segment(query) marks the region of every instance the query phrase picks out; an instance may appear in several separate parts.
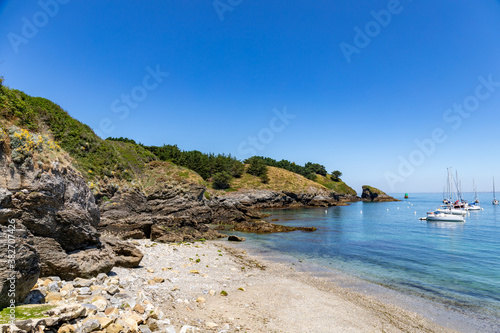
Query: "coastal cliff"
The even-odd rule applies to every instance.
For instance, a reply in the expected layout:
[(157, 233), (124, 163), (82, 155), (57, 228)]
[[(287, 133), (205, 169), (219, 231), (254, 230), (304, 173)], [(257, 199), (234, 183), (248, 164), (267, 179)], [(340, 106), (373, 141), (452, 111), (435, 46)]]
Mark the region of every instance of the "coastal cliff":
[[(93, 194), (78, 171), (74, 170), (70, 164), (70, 157), (52, 140), (46, 136), (33, 134), (14, 125), (6, 130), (1, 126), (0, 131), (0, 225), (3, 235), (11, 235), (12, 243), (15, 247), (15, 266), (10, 269), (16, 277), (16, 302), (21, 301), (35, 283), (39, 276), (58, 276), (66, 279), (95, 276), (100, 273), (108, 273), (115, 265), (115, 253), (112, 245), (102, 241), (96, 229), (100, 219), (99, 209), (95, 202)], [(0, 277), (1, 292), (0, 297), (0, 307), (6, 306), (8, 301), (7, 270), (2, 270)], [(11, 267), (7, 263), (10, 247), (1, 247), (1, 268)]]
[(388, 195), (384, 192), (376, 188), (367, 185), (363, 185), (362, 188), (362, 195), (361, 197), (363, 201), (374, 202), (382, 202), (401, 201)]
[[(76, 120), (58, 106), (48, 100), (29, 96), (19, 91), (0, 86), (0, 194), (0, 228), (3, 234), (11, 234), (15, 237), (16, 263), (12, 270), (16, 276), (16, 302), (21, 302), (36, 282), (38, 277), (57, 276), (63, 279), (88, 278), (108, 272), (115, 266), (137, 267), (142, 259), (142, 253), (123, 238), (148, 239), (164, 242), (175, 242), (224, 237), (220, 230), (235, 230), (260, 233), (316, 230), (313, 226), (291, 227), (265, 222), (259, 208), (325, 207), (359, 200), (345, 183), (321, 177), (323, 184), (314, 181), (314, 172), (306, 174), (310, 179), (291, 171), (275, 167), (264, 167), (269, 174), (256, 176), (247, 172), (250, 167), (232, 158), (222, 155), (216, 158), (234, 163), (237, 168), (230, 188), (222, 189), (214, 187), (214, 177), (204, 178), (192, 170), (168, 161), (160, 161), (158, 157), (143, 146), (130, 142), (103, 140), (95, 135), (90, 128)], [(9, 273), (3, 270), (0, 274), (0, 308), (8, 305)], [(2, 247), (0, 265), (8, 268), (8, 247)]]

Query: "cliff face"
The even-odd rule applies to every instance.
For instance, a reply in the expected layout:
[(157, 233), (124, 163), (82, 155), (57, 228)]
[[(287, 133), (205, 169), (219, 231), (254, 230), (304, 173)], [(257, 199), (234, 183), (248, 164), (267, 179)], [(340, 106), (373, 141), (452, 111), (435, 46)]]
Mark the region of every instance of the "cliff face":
[(388, 195), (382, 191), (373, 187), (366, 185), (365, 184), (362, 188), (362, 195), (361, 197), (363, 201), (378, 202), (382, 202), (401, 201)]
[(6, 259), (10, 252), (7, 246), (1, 246), (0, 301), (0, 308), (6, 306), (9, 286), (8, 278), (12, 275), (16, 277), (16, 301), (20, 301), (37, 281), (38, 276), (58, 276), (64, 279), (71, 279), (77, 277), (90, 277), (102, 272), (108, 273), (115, 264), (115, 254), (112, 245), (102, 242), (96, 229), (100, 219), (100, 213), (93, 194), (79, 173), (69, 165), (68, 156), (57, 148), (52, 141), (31, 134), (24, 130), (12, 127), (7, 135), (0, 136), (0, 226), (3, 235), (8, 235), (11, 229), (13, 237), (12, 244), (15, 248), (15, 266), (12, 274), (4, 269), (10, 266)]

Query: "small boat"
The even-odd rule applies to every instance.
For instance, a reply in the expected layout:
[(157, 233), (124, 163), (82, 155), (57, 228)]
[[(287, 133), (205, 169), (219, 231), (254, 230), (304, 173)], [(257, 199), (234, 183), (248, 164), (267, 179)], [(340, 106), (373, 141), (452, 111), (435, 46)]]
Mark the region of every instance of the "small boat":
[(473, 184), (474, 198), (474, 202), (475, 204), (479, 204), (480, 202), (478, 196), (477, 187), (475, 183), (475, 181), (473, 178)]
[(494, 196), (492, 203), (494, 205), (498, 205), (499, 203), (499, 202), (496, 198), (495, 190), (495, 186), (494, 177), (493, 178), (493, 198)]
[(475, 203), (470, 205), (467, 208), (468, 211), (478, 211), (483, 210), (480, 206), (480, 205)]
[(438, 210), (433, 212), (429, 212), (428, 211), (426, 220), (429, 221), (454, 222), (465, 222), (465, 217), (462, 215), (458, 215), (447, 213)]

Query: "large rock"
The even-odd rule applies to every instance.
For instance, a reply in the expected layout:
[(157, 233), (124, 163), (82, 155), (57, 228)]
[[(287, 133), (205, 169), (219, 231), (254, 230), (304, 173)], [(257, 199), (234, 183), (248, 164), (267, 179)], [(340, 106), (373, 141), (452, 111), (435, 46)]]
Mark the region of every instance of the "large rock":
[(41, 260), (41, 276), (58, 276), (66, 280), (70, 280), (78, 277), (87, 278), (96, 276), (100, 273), (108, 273), (115, 266), (115, 256), (111, 248), (104, 244), (99, 243), (98, 245), (67, 253), (56, 240), (50, 238), (38, 237), (34, 237), (36, 243), (39, 244), (37, 247)]
[(15, 303), (22, 301), (36, 283), (40, 273), (39, 256), (33, 245), (33, 241), (28, 237), (29, 233), (22, 224), (16, 223), (16, 221), (11, 221), (15, 223), (3, 223), (0, 226), (0, 231), (3, 236), (0, 248), (0, 309), (10, 305), (12, 299)]
[(0, 151), (0, 200), (2, 204), (0, 208), (0, 221), (3, 225), (10, 219), (15, 218), (17, 222), (26, 229), (26, 238), (33, 240), (33, 245), (40, 257), (40, 267), (35, 268), (44, 276), (57, 275), (66, 278), (72, 278), (78, 276), (92, 276), (102, 272), (110, 272), (114, 263), (114, 255), (111, 249), (101, 244), (99, 240), (99, 234), (96, 229), (101, 214), (95, 202), (93, 194), (80, 174), (69, 166), (61, 166), (58, 162), (53, 162), (50, 168), (42, 167), (35, 167), (35, 163), (18, 165), (12, 162), (9, 156)]
[(106, 244), (111, 248), (114, 253), (115, 259), (115, 266), (130, 268), (138, 267), (144, 255), (137, 247), (130, 243), (119, 239), (115, 237), (101, 237), (101, 241)]
[(153, 222), (151, 208), (145, 195), (140, 191), (133, 188), (125, 187), (111, 194), (111, 199), (101, 203), (100, 207), (101, 213), (101, 219), (99, 225), (99, 229), (108, 231), (115, 235), (119, 236), (124, 239), (129, 238), (141, 239), (150, 237), (151, 229)]
[(362, 195), (361, 197), (363, 201), (376, 202), (384, 202), (397, 201), (401, 201), (388, 195), (382, 191), (376, 188), (367, 185), (363, 185), (362, 190)]

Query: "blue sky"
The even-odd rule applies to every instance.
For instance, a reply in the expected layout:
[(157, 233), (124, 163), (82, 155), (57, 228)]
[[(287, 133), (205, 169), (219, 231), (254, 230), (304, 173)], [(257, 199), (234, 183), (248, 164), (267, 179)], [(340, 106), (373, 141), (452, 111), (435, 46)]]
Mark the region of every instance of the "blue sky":
[[(357, 190), (365, 183), (390, 192), (443, 191), (447, 167), (458, 169), (465, 190), (472, 189), (472, 177), (481, 191), (490, 191), (492, 175), (500, 179), (498, 147), (500, 114), (500, 2), (492, 0), (391, 1), (253, 1), (227, 0), (207, 1), (111, 1), (42, 0), (38, 1), (0, 1), (0, 71), (8, 86), (51, 99), (102, 136), (126, 136), (149, 145), (176, 144), (182, 149), (231, 154), (244, 159), (252, 153), (304, 163), (310, 161), (324, 164), (329, 171), (341, 170), (344, 180)], [(418, 147), (415, 141), (427, 143)]]

